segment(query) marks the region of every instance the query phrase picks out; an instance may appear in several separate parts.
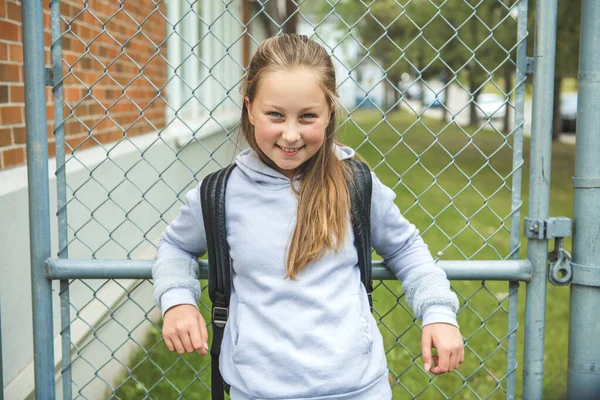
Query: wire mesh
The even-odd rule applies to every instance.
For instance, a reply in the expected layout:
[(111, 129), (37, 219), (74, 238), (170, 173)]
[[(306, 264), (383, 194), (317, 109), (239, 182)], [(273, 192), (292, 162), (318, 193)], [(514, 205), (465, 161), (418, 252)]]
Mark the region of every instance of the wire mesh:
[[(67, 172), (65, 205), (58, 212), (65, 217), (59, 255), (69, 248), (69, 257), (100, 260), (152, 258), (162, 231), (179, 210), (184, 194), (208, 173), (231, 162), (238, 148), (236, 137), (241, 101), (240, 88), (249, 54), (263, 38), (286, 30), (307, 34), (327, 47), (336, 65), (338, 86), (345, 114), (339, 125), (341, 139), (365, 157), (380, 179), (397, 193), (397, 203), (404, 215), (416, 224), (437, 259), (470, 260), (514, 259), (519, 254), (519, 238), (520, 184), (523, 122), (525, 59), (517, 53), (525, 44), (527, 8), (525, 0), (288, 1), (98, 0), (70, 1), (60, 1), (60, 35), (53, 43), (62, 45), (61, 76), (55, 82), (55, 106), (64, 109), (64, 119), (56, 121), (57, 145), (67, 149), (64, 164), (56, 167)], [(158, 310), (150, 304), (152, 285), (148, 280), (75, 280), (63, 284), (63, 331), (71, 331), (71, 359), (62, 362), (70, 381), (63, 387), (65, 398), (96, 398), (100, 392), (109, 398), (208, 398), (210, 390), (209, 359), (194, 355), (169, 354), (162, 342)], [(453, 282), (461, 303), (459, 322), (465, 341), (465, 363), (454, 373), (432, 378), (422, 369), (419, 325), (403, 297), (400, 282), (378, 281), (374, 293), (375, 316), (386, 345), (390, 381), (395, 398), (503, 398), (515, 395), (515, 352), (516, 308), (509, 313), (509, 300), (516, 300), (518, 286), (502, 282)], [(210, 305), (203, 280), (200, 308), (206, 322), (210, 321)]]

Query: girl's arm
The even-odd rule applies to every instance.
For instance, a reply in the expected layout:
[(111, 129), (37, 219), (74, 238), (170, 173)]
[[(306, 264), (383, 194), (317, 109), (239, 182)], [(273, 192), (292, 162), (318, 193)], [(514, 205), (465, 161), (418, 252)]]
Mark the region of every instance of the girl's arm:
[(403, 282), (403, 289), (408, 303), (414, 311), (417, 317), (422, 320), (423, 326), (435, 323), (448, 323), (458, 327), (456, 319), (456, 312), (459, 306), (457, 296), (450, 289), (450, 284), (444, 271), (436, 265), (427, 247), (415, 226), (407, 221), (401, 214), (394, 202), (396, 196), (394, 192), (386, 186), (373, 174), (373, 185), (371, 215), (371, 222), (372, 244), (378, 254), (384, 258), (385, 265), (392, 270), (398, 279)]
[(173, 306), (181, 304), (190, 304), (197, 306), (200, 296), (200, 286), (197, 273), (198, 269), (197, 258), (204, 254), (207, 249), (206, 239), (200, 201), (200, 182), (196, 187), (186, 193), (186, 200), (180, 211), (179, 215), (167, 227), (158, 245), (157, 254), (157, 260), (152, 270), (152, 274), (154, 282), (154, 301), (161, 308), (163, 316), (166, 311)]

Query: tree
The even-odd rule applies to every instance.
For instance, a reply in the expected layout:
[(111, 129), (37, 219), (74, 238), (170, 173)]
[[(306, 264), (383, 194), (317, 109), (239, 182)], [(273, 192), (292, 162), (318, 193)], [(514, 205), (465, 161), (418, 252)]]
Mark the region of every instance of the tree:
[[(421, 82), (442, 75), (446, 75), (446, 82), (459, 82), (464, 78), (472, 99), (470, 106), (470, 124), (477, 124), (476, 102), (485, 83), (497, 69), (514, 55), (511, 44), (516, 40), (516, 23), (506, 27), (510, 5), (517, 0), (494, 1), (472, 0), (442, 2), (438, 5), (428, 0), (414, 0), (402, 5), (393, 0), (378, 0), (367, 5), (362, 2), (347, 1), (335, 3), (335, 13), (342, 17), (339, 27), (356, 33), (367, 50), (364, 52), (379, 63), (391, 84), (398, 82), (402, 73), (407, 72), (414, 73)], [(322, 9), (323, 16), (331, 10), (328, 4)], [(447, 96), (445, 104), (450, 104)]]
[(297, 5), (293, 0), (287, 0), (283, 3), (271, 0), (266, 2), (243, 0), (245, 1), (250, 1), (252, 13), (257, 14), (257, 20), (260, 21), (268, 37), (275, 35), (281, 27), (282, 33), (296, 33), (297, 29), (298, 18)]

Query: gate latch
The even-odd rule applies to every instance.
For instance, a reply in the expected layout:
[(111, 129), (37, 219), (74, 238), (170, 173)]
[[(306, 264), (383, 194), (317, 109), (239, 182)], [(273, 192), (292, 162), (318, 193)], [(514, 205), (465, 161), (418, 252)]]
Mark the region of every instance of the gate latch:
[(572, 278), (571, 257), (570, 253), (564, 249), (564, 237), (571, 237), (572, 223), (570, 219), (565, 217), (558, 217), (556, 218), (550, 218), (546, 220), (534, 220), (525, 218), (524, 223), (526, 237), (534, 239), (549, 240), (554, 238), (554, 249), (548, 253), (548, 264), (549, 262), (548, 278), (551, 283), (557, 286), (564, 286), (569, 284)]

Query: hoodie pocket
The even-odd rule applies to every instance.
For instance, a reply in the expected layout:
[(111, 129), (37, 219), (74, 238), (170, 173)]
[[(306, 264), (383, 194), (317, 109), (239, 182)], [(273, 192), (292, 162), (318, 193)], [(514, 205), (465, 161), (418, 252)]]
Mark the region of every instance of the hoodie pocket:
[(240, 335), (240, 329), (243, 325), (242, 319), (242, 315), (244, 307), (245, 307), (243, 303), (238, 303), (236, 313), (236, 321), (235, 325), (236, 329), (231, 331), (233, 342), (234, 347), (237, 347), (239, 343)]
[(250, 306), (240, 303), (233, 319), (236, 323), (231, 326), (232, 362), (240, 377), (240, 383), (251, 397), (264, 399), (299, 398), (313, 398), (317, 391), (322, 397), (351, 392), (365, 386), (360, 377), (371, 374), (372, 364), (369, 358), (373, 348), (373, 323), (368, 314), (364, 315), (366, 295), (354, 294), (345, 297), (332, 305), (332, 309), (327, 310), (288, 305), (282, 308), (257, 311)]
[(355, 299), (354, 299), (357, 320), (357, 324), (360, 334), (364, 341), (365, 345), (365, 354), (368, 354), (372, 351), (373, 341), (369, 316), (364, 314), (364, 306), (360, 292), (359, 294), (354, 295)]

